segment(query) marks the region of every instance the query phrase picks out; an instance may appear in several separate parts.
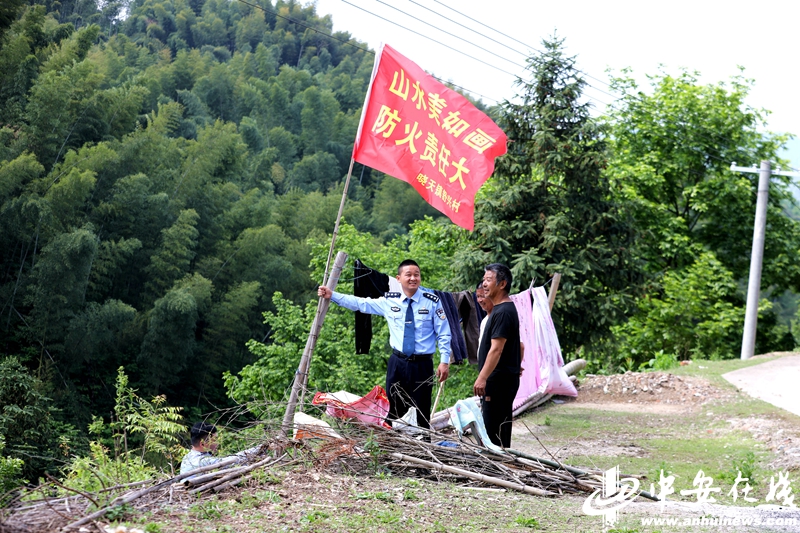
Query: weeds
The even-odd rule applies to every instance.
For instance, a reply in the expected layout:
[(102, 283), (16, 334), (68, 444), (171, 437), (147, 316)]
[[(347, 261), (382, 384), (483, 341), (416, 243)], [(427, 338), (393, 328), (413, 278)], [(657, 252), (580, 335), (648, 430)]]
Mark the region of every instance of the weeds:
[(537, 518), (517, 517), (515, 521), (518, 525), (529, 528), (539, 529), (540, 525)]
[(381, 492), (369, 492), (359, 493), (355, 495), (355, 498), (361, 500), (372, 499), (382, 501), (393, 501), (392, 495), (388, 492), (383, 491)]
[(133, 507), (129, 504), (122, 504), (113, 507), (105, 512), (105, 517), (111, 521), (117, 521), (122, 520), (133, 512)]
[(756, 461), (755, 454), (751, 451), (747, 451), (742, 458), (739, 459), (735, 458), (731, 460), (731, 467), (727, 472), (723, 472), (720, 477), (724, 480), (733, 485), (739, 477), (748, 480), (751, 485), (756, 485), (757, 481), (754, 476), (755, 475)]
[(281, 500), (280, 496), (277, 492), (269, 490), (262, 490), (255, 493), (256, 498), (269, 503), (277, 503)]
[(301, 522), (312, 524), (322, 520), (324, 520), (330, 517), (329, 513), (322, 511), (315, 510), (308, 513), (301, 518)]
[(191, 512), (200, 519), (209, 520), (215, 520), (222, 517), (222, 513), (219, 504), (214, 501), (207, 501), (192, 505), (190, 508)]

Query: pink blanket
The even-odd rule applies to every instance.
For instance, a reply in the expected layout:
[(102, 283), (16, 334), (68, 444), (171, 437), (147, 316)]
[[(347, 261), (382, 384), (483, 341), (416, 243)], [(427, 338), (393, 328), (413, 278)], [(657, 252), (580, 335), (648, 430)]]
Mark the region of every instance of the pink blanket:
[[(577, 396), (577, 390), (563, 370), (564, 363), (554, 325), (550, 313), (547, 295), (544, 287), (537, 287), (529, 291), (510, 296), (518, 311), (520, 326), (520, 338), (525, 346), (525, 355), (522, 366), (524, 370), (520, 380), (520, 385), (514, 403), (514, 408), (521, 406), (530, 396), (539, 393)], [(531, 305), (531, 291), (535, 300)]]

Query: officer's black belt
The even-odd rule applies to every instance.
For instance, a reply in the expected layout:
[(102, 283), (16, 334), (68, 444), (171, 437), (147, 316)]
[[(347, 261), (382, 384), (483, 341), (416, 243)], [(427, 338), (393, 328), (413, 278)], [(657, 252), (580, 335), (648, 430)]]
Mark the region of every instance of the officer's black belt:
[(392, 350), (392, 355), (399, 357), (401, 359), (413, 362), (414, 361), (420, 361), (430, 359), (432, 358), (433, 354), (417, 354), (407, 355), (395, 349)]

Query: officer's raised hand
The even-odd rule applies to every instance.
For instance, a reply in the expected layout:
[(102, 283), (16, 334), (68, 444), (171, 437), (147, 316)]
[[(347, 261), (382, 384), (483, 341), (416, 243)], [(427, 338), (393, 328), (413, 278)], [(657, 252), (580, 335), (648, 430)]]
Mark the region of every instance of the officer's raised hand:
[(333, 291), (329, 288), (325, 286), (320, 286), (318, 289), (318, 296), (323, 298), (326, 299), (330, 299), (332, 296)]

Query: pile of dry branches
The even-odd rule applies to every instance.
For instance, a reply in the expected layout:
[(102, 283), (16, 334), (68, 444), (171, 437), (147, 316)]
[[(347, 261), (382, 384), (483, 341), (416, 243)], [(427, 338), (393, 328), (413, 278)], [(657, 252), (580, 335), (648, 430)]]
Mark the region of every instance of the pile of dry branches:
[[(275, 437), (263, 445), (258, 452), (244, 459), (235, 458), (166, 479), (110, 487), (101, 494), (78, 493), (67, 497), (47, 497), (14, 501), (5, 511), (0, 522), (0, 533), (20, 533), (34, 531), (103, 531), (97, 523), (120, 506), (127, 505), (130, 510), (142, 511), (176, 503), (185, 503), (207, 495), (231, 489), (262, 471), (310, 469), (355, 475), (372, 475), (390, 470), (394, 475), (423, 477), (470, 486), (495, 486), (539, 496), (556, 496), (568, 493), (591, 493), (602, 487), (602, 471), (580, 470), (560, 463), (554, 459), (537, 458), (511, 449), (499, 454), (472, 443), (468, 437), (455, 441), (453, 435), (435, 431), (423, 432), (415, 438), (397, 431), (344, 423), (335, 428), (340, 438), (332, 438), (328, 433), (321, 439), (287, 440)], [(44, 494), (55, 487), (51, 485), (37, 489)]]

